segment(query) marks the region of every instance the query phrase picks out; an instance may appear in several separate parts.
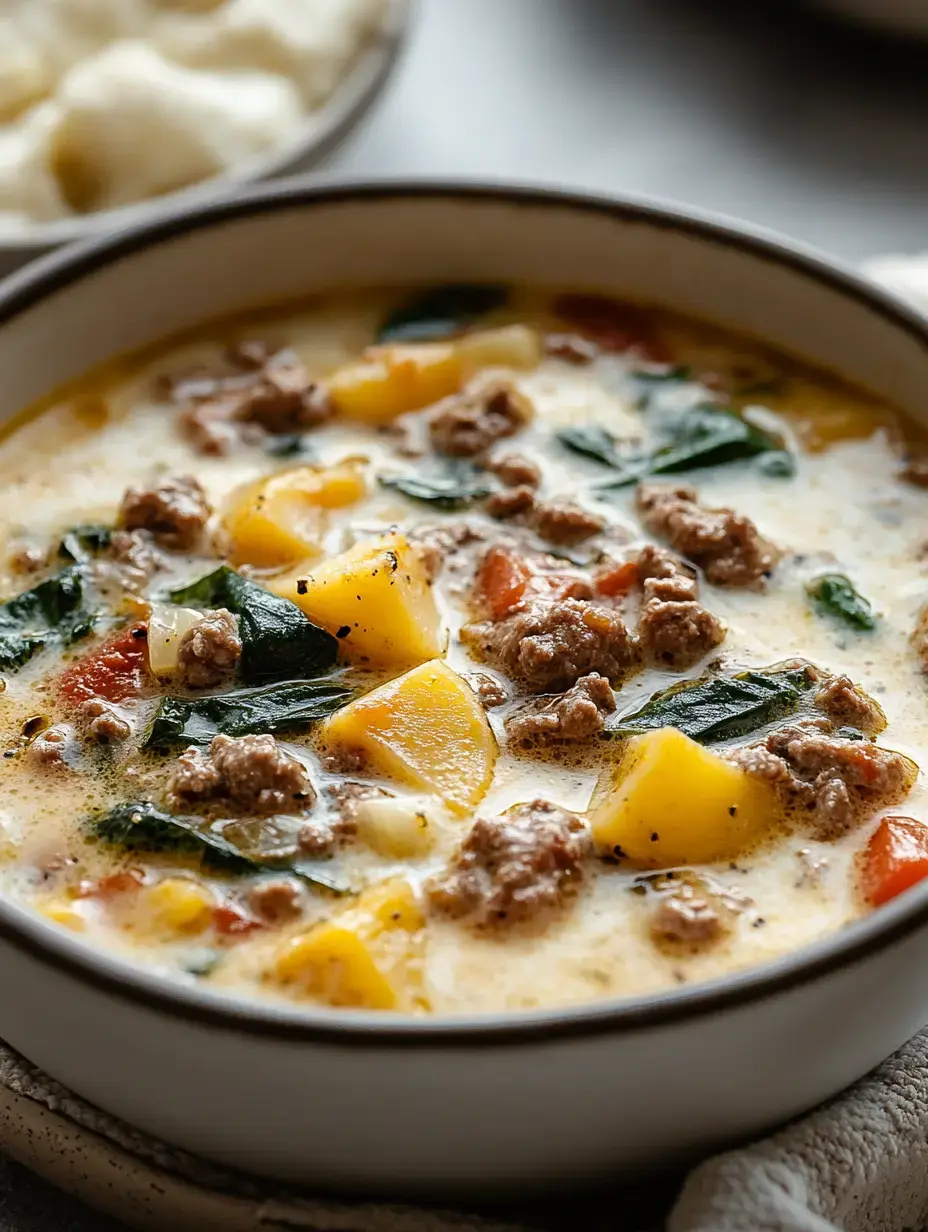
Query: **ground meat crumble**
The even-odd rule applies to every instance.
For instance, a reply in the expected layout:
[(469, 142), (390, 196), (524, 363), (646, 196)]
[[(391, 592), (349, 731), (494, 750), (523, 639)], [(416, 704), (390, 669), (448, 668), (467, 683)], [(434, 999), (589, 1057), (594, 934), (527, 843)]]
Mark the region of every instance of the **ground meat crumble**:
[(242, 644), (238, 630), (238, 618), (225, 608), (208, 612), (182, 636), (177, 651), (177, 659), (180, 678), (187, 687), (197, 689), (217, 685), (234, 672), (241, 658)]
[(513, 436), (533, 418), (533, 406), (510, 380), (496, 379), (478, 382), (439, 406), (429, 417), (429, 433), (432, 446), (437, 452), (454, 457), (475, 457), (483, 453), (496, 441)]
[(771, 571), (778, 557), (778, 550), (761, 536), (753, 522), (729, 509), (705, 509), (698, 504), (696, 490), (690, 487), (640, 484), (635, 502), (639, 516), (649, 532), (668, 541), (671, 547), (703, 570), (708, 581), (720, 586), (741, 587), (758, 587)]
[(638, 580), (642, 588), (643, 602), (639, 618), (638, 632), (645, 657), (657, 666), (685, 671), (724, 641), (726, 628), (718, 618), (697, 602), (698, 584), (692, 570), (666, 549), (648, 546), (640, 552), (636, 565)]
[(570, 598), (555, 601), (531, 600), (500, 621), (487, 621), (465, 625), (461, 631), (461, 639), (477, 656), (493, 663), (534, 692), (567, 689), (584, 676), (597, 673), (616, 681), (639, 663), (637, 640), (616, 611), (583, 600)]
[(866, 814), (901, 801), (910, 790), (915, 774), (913, 763), (903, 755), (883, 748), (868, 740), (847, 740), (825, 733), (814, 721), (805, 725), (798, 724), (773, 731), (762, 741), (730, 750), (723, 755), (741, 766), (750, 774), (771, 784), (788, 808), (811, 812), (820, 838), (833, 838), (841, 835)]
[(531, 489), (537, 488), (541, 482), (541, 472), (537, 465), (522, 455), (508, 453), (488, 460), (485, 464), (487, 470), (494, 474), (508, 487), (525, 487)]
[(683, 882), (673, 893), (662, 895), (652, 913), (649, 926), (652, 939), (660, 948), (701, 949), (720, 940), (729, 932), (731, 912), (700, 882)]
[(331, 415), (331, 405), (325, 386), (312, 378), (296, 354), (288, 349), (275, 349), (260, 340), (240, 342), (228, 353), (233, 372), (225, 377), (200, 374), (173, 382), (169, 389), (172, 399), (181, 405), (180, 426), (194, 446), (205, 454), (224, 454), (238, 437), (250, 431), (275, 435), (296, 433), (312, 428), (325, 421)]
[(516, 806), (503, 815), (476, 820), (450, 867), (429, 886), (429, 900), (435, 909), (454, 918), (466, 919), (478, 929), (533, 920), (546, 912), (564, 905), (575, 895), (585, 875), (593, 845), (585, 825), (578, 817), (542, 799)]
[(598, 734), (603, 728), (606, 715), (616, 710), (616, 703), (610, 683), (604, 676), (594, 673), (583, 677), (570, 689), (562, 695), (534, 704), (512, 716), (506, 723), (506, 733), (512, 741), (524, 743), (537, 743), (587, 740)]
[(168, 479), (152, 489), (138, 490), (130, 487), (125, 494), (120, 511), (120, 525), (127, 531), (149, 531), (160, 547), (183, 551), (195, 548), (199, 543), (210, 514), (210, 510), (204, 490), (197, 479), (191, 476), (181, 476)]
[(78, 706), (77, 713), (81, 721), (86, 722), (86, 733), (88, 738), (102, 744), (114, 743), (128, 738), (131, 733), (131, 725), (120, 716), (112, 704), (99, 697), (93, 697), (85, 700)]
[(168, 793), (174, 803), (184, 806), (221, 802), (242, 814), (300, 813), (311, 809), (315, 801), (315, 792), (308, 772), (304, 765), (278, 747), (275, 737), (265, 734), (234, 738), (219, 734), (213, 738), (208, 754), (191, 746), (179, 758), (168, 783)]
[(840, 726), (853, 727), (872, 738), (886, 727), (887, 720), (881, 705), (862, 690), (846, 675), (835, 675), (828, 678), (814, 695), (814, 705)]

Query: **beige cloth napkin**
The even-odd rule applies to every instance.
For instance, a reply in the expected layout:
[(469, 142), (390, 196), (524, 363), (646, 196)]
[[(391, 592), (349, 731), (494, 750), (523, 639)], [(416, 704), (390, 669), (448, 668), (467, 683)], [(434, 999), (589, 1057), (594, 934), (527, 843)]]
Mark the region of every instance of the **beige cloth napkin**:
[[(539, 1203), (537, 1207), (505, 1212), (458, 1212), (430, 1207), (329, 1200), (227, 1171), (152, 1140), (71, 1095), (16, 1054), (0, 1045), (0, 1148), (56, 1184), (134, 1228), (178, 1232), (259, 1232), (262, 1228), (308, 1232), (562, 1232), (609, 1227), (617, 1232), (658, 1232), (679, 1189), (666, 1223), (667, 1232), (924, 1232), (928, 1227), (928, 1030), (843, 1095), (764, 1141), (707, 1160), (686, 1179), (645, 1180), (637, 1189)], [(928, 256), (921, 258), (885, 258), (870, 263), (868, 271), (928, 310)]]

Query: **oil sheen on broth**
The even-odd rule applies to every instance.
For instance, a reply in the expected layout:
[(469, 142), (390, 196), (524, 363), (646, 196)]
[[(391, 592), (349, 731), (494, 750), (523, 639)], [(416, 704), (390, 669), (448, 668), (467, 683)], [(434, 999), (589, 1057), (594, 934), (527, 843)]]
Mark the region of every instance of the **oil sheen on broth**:
[(482, 286), (364, 292), (218, 324), (100, 370), (19, 418), (0, 448), (0, 522), (6, 530), (0, 633), (4, 794), (0, 828), (4, 891), (87, 941), (180, 980), (287, 1002), (439, 1014), (574, 1004), (705, 980), (793, 950), (843, 926), (928, 874), (924, 758), (925, 581), (921, 441), (890, 407), (751, 343), (667, 314), (588, 297)]

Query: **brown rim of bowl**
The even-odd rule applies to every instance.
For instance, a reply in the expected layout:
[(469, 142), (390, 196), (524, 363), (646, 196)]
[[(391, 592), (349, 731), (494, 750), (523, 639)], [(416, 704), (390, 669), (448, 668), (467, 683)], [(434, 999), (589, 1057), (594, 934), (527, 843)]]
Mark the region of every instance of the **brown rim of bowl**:
[[(544, 1043), (555, 1038), (631, 1032), (673, 1024), (758, 1002), (860, 962), (928, 925), (928, 880), (874, 913), (808, 946), (766, 963), (720, 978), (651, 995), (601, 1001), (568, 1008), (427, 1019), (369, 1012), (350, 1013), (284, 1006), (215, 993), (141, 971), (105, 951), (95, 949), (11, 900), (0, 898), (0, 939), (59, 971), (112, 994), (173, 1016), (242, 1034), (358, 1047), (490, 1047)], [(43, 258), (7, 278), (0, 287), (0, 326), (55, 293), (93, 274), (99, 267), (186, 234), (245, 216), (359, 200), (424, 199), (498, 202), (528, 209), (556, 209), (639, 222), (721, 244), (795, 271), (860, 303), (915, 339), (928, 352), (928, 318), (839, 262), (775, 234), (669, 201), (568, 191), (533, 184), (386, 179), (358, 181), (313, 178), (312, 182), (296, 181), (258, 187), (229, 199), (166, 213), (109, 237), (94, 238)]]
[(22, 253), (24, 260), (68, 243), (79, 242), (143, 223), (162, 211), (192, 210), (255, 184), (305, 172), (325, 162), (366, 120), (389, 83), (411, 39), (420, 0), (391, 0), (383, 23), (357, 55), (338, 86), (318, 110), (310, 114), (286, 141), (231, 166), (226, 171), (172, 192), (119, 207), (32, 224), (19, 234), (0, 235), (0, 259), (4, 253)]

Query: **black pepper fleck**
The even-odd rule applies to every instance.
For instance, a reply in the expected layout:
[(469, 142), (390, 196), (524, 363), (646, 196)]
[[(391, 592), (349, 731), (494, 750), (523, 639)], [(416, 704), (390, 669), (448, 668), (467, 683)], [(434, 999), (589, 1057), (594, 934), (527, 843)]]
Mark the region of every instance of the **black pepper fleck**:
[(297, 594), (304, 595), (308, 593), (308, 579), (297, 579), (296, 586)]
[(337, 639), (342, 639), (348, 636), (351, 631), (351, 627), (348, 625), (343, 625), (337, 630), (336, 635)]

